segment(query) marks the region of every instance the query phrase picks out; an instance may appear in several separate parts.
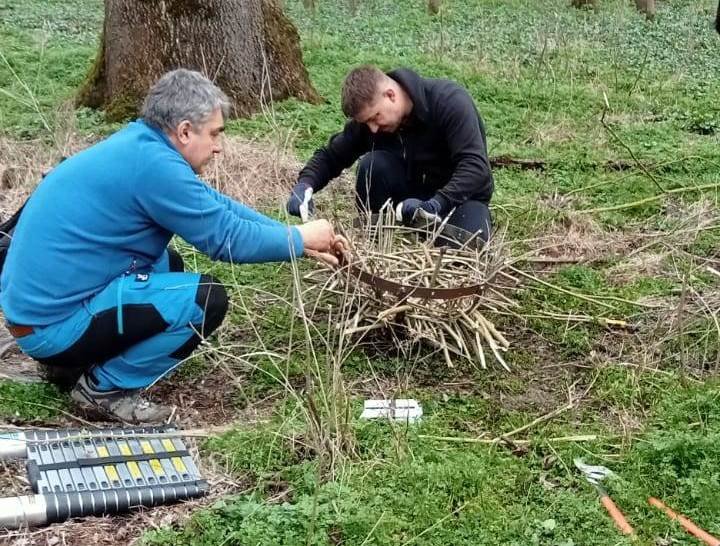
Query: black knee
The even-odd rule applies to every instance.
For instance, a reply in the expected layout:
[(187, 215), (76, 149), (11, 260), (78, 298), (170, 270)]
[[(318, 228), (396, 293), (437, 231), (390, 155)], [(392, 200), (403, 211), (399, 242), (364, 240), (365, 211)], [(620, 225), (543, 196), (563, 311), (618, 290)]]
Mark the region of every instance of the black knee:
[(169, 258), (169, 272), (183, 272), (185, 271), (183, 258), (174, 250), (168, 247), (167, 250)]
[(223, 284), (210, 275), (201, 275), (200, 282), (196, 295), (196, 303), (204, 311), (204, 319), (199, 332), (203, 337), (207, 337), (219, 327), (223, 320), (227, 312), (229, 302), (227, 291)]
[(370, 208), (368, 202), (368, 196), (370, 192), (370, 184), (374, 160), (373, 159), (374, 153), (370, 152), (362, 157), (358, 162), (356, 182), (356, 195), (357, 205), (359, 209), (364, 210)]
[(436, 241), (437, 246), (447, 246), (451, 248), (462, 248), (466, 243), (473, 248), (477, 248), (488, 241), (492, 230), (491, 214), (487, 203), (474, 200), (469, 200), (456, 208), (448, 220), (445, 232), (446, 237), (439, 236)]
[(356, 187), (356, 204), (360, 210), (369, 210), (377, 213), (383, 205), (390, 199), (406, 191), (405, 187), (406, 171), (404, 161), (390, 152), (380, 150), (367, 153), (359, 161), (357, 170)]
[(199, 324), (193, 324), (194, 333), (186, 342), (169, 356), (174, 359), (183, 360), (189, 357), (202, 340), (212, 334), (221, 324), (226, 314), (228, 307), (228, 296), (225, 287), (210, 275), (201, 275), (195, 301), (198, 306), (203, 310), (203, 322)]
[(362, 187), (365, 192), (370, 183), (372, 174), (372, 173), (377, 163), (377, 158), (379, 154), (375, 152), (369, 152), (360, 158), (357, 169), (356, 187), (359, 191)]

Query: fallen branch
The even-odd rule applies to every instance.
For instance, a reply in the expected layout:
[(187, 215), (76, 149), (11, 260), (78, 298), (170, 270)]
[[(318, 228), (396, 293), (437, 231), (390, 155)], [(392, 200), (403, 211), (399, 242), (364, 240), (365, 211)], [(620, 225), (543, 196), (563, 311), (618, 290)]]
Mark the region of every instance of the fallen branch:
[(564, 412), (574, 408), (576, 402), (571, 400), (568, 404), (538, 418), (529, 423), (493, 439), (495, 442), (502, 442), (519, 433), (527, 430), (539, 424), (550, 420)]
[(527, 273), (511, 266), (508, 268), (519, 275), (534, 281), (542, 285), (547, 287), (577, 298), (578, 299), (604, 307), (613, 310), (617, 310), (614, 306), (598, 300), (589, 296), (569, 290), (543, 280), (533, 275)]
[(679, 194), (702, 191), (712, 189), (720, 189), (720, 184), (716, 183), (712, 184), (706, 184), (698, 186), (688, 186), (666, 190), (664, 190), (664, 194), (657, 195), (631, 202), (618, 205), (579, 210), (578, 213), (589, 213), (608, 212), (632, 208), (660, 200), (668, 194)]
[(513, 167), (517, 167), (524, 170), (544, 170), (546, 166), (546, 162), (542, 160), (521, 159), (515, 158), (505, 155), (490, 157), (490, 163), (492, 168)]
[[(513, 440), (512, 443), (518, 445), (530, 445), (534, 443), (539, 443), (546, 442), (553, 443), (576, 442), (588, 442), (595, 441), (603, 437), (593, 434), (591, 435), (582, 435), (558, 437), (534, 440), (530, 439), (524, 440)], [(494, 445), (502, 442), (501, 437), (493, 438), (475, 438), (453, 437), (430, 435), (418, 435), (418, 438), (425, 439), (451, 442), (462, 443), (472, 443), (490, 445)]]

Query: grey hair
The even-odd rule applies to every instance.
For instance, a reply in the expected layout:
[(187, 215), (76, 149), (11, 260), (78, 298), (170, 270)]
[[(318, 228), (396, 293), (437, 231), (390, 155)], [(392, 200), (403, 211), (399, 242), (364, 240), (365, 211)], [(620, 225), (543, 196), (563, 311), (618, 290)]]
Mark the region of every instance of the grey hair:
[(147, 95), (144, 102), (141, 115), (145, 121), (166, 131), (172, 131), (183, 121), (187, 120), (194, 126), (202, 126), (217, 108), (221, 109), (224, 118), (228, 117), (230, 106), (230, 102), (226, 94), (201, 73), (185, 69), (176, 69), (165, 74), (152, 86)]

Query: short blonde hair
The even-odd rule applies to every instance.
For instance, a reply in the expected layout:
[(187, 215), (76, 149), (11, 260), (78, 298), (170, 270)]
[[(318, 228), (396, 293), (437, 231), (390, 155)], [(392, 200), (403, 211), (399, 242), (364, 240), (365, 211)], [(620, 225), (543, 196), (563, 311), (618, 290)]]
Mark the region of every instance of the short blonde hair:
[(365, 108), (374, 102), (377, 96), (378, 89), (379, 85), (386, 77), (385, 73), (378, 68), (372, 65), (363, 65), (352, 70), (346, 77), (343, 84), (341, 96), (342, 112), (349, 118), (354, 118)]

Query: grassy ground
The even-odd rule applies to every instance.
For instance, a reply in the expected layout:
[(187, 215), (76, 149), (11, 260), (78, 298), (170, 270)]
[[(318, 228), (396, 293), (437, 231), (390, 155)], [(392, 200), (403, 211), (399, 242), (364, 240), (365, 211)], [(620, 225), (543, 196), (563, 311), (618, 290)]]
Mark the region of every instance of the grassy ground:
[[(546, 161), (545, 170), (496, 169), (495, 219), (517, 240), (516, 253), (538, 246), (538, 236), (561, 236), (560, 255), (578, 257), (578, 263), (537, 265), (544, 279), (568, 290), (614, 298), (612, 312), (570, 295), (530, 286), (518, 295), (526, 321), (497, 319), (512, 334), (511, 373), (461, 366), (451, 370), (436, 356), (415, 362), (357, 350), (341, 363), (350, 400), (352, 455), (329, 466), (327, 454), (314, 444), (303, 397), (296, 398), (310, 360), (300, 327), (290, 308), (255, 288), (292, 299), (292, 268), (274, 265), (229, 268), (197, 258), (196, 267), (217, 275), (233, 286), (232, 324), (224, 330), (221, 346), (240, 354), (259, 349), (292, 354), (280, 364), (265, 355), (240, 365), (230, 354), (195, 359), (178, 380), (192, 383), (208, 369), (240, 379), (233, 399), (237, 409), (271, 402), (269, 423), (245, 427), (205, 443), (204, 453), (225, 459), (231, 470), (258, 483), (252, 493), (222, 501), (195, 516), (185, 528), (163, 528), (145, 536), (147, 544), (506, 544), (599, 545), (626, 544), (571, 464), (574, 456), (612, 467), (618, 476), (608, 487), (646, 544), (697, 543), (646, 504), (650, 494), (661, 498), (720, 536), (718, 366), (718, 278), (705, 268), (718, 265), (718, 188), (696, 189), (719, 182), (720, 66), (709, 1), (661, 2), (654, 24), (635, 14), (631, 2), (603, 1), (598, 12), (573, 11), (564, 0), (542, 2), (449, 0), (441, 16), (430, 17), (419, 0), (400, 2), (318, 2), (317, 10), (308, 12), (298, 0), (286, 0), (286, 9), (300, 29), (306, 66), (325, 103), (316, 106), (290, 101), (274, 106), (274, 121), (260, 116), (230, 123), (230, 132), (280, 140), (288, 135), (301, 160), (340, 127), (339, 87), (347, 68), (362, 62), (413, 67), (426, 75), (457, 79), (469, 88), (487, 125), (490, 154)], [(51, 146), (58, 125), (101, 135), (113, 130), (98, 113), (64, 107), (91, 64), (102, 19), (102, 2), (87, 0), (18, 3), (0, 0), (0, 131), (11, 139), (39, 139)], [(426, 414), (421, 424), (405, 427), (358, 421), (362, 399), (381, 392), (421, 399)], [(65, 400), (49, 388), (0, 384), (0, 414), (17, 419), (48, 418)], [(430, 437), (496, 437), (568, 404), (568, 392), (583, 398), (572, 408), (517, 435), (512, 445), (461, 443)], [(539, 310), (626, 319), (632, 329), (573, 323), (533, 317)], [(553, 441), (569, 435), (595, 435), (591, 441)], [(322, 366), (333, 357), (320, 349)], [(660, 302), (662, 310), (645, 307)]]

